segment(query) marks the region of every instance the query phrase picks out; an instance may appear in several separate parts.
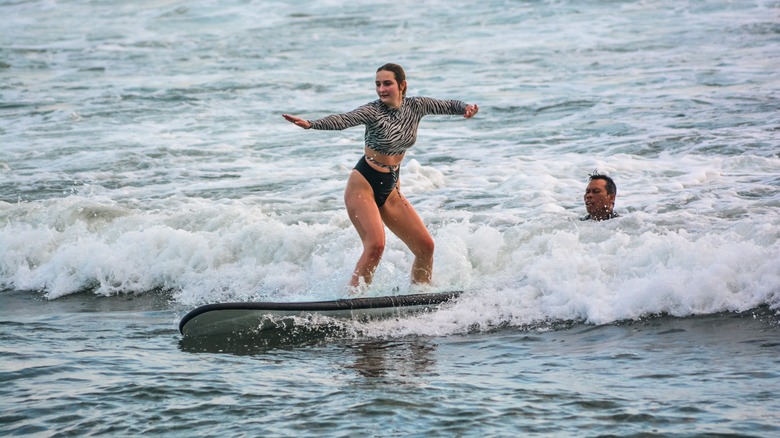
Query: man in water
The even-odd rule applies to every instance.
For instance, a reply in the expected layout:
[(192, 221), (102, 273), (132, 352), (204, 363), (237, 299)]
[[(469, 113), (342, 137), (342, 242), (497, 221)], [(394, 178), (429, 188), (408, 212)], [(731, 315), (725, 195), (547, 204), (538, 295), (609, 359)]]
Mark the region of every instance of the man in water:
[(610, 176), (599, 174), (597, 169), (589, 177), (589, 182), (584, 195), (584, 199), (585, 205), (588, 215), (582, 218), (583, 221), (588, 220), (602, 221), (618, 217), (618, 214), (613, 212), (616, 195), (616, 185)]

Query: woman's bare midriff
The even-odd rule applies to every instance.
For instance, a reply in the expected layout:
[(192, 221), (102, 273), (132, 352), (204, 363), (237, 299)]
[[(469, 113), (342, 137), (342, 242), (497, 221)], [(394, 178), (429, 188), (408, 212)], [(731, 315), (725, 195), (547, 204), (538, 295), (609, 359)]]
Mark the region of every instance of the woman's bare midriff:
[(389, 173), (390, 169), (378, 165), (377, 163), (387, 166), (398, 166), (403, 160), (405, 154), (395, 155), (388, 155), (380, 153), (366, 146), (363, 151), (368, 159), (367, 162), (369, 166), (382, 173)]

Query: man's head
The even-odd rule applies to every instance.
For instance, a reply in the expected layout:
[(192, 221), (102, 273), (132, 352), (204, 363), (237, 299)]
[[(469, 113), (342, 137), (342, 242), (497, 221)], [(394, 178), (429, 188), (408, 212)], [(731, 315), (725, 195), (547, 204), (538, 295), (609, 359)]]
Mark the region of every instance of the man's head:
[(589, 182), (584, 195), (584, 200), (587, 212), (593, 220), (603, 220), (610, 219), (612, 216), (617, 190), (614, 181), (608, 176), (599, 174), (597, 170), (589, 176)]

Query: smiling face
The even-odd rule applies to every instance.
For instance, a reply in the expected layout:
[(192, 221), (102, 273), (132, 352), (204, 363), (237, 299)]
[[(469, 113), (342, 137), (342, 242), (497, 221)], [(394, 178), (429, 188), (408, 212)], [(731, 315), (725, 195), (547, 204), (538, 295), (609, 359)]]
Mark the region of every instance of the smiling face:
[(404, 80), (399, 84), (397, 81), (394, 73), (386, 70), (381, 70), (376, 73), (376, 91), (379, 98), (386, 106), (393, 108), (399, 108), (401, 104), (406, 85), (406, 81)]
[(612, 212), (615, 200), (615, 194), (608, 194), (606, 186), (607, 182), (602, 179), (591, 179), (584, 194), (584, 199), (587, 212), (591, 215), (592, 219), (597, 220), (604, 220), (609, 218)]

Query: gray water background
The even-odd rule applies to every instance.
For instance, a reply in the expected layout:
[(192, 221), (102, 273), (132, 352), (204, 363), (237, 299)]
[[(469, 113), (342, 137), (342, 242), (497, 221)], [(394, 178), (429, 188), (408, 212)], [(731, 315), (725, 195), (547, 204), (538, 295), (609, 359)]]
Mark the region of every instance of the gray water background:
[[(229, 1), (152, 2), (0, 1), (0, 294), (0, 435), (301, 436), (647, 436), (775, 436), (778, 431), (778, 292), (780, 288), (780, 206), (778, 1), (655, 1), (305, 2)], [(349, 323), (332, 332), (313, 327), (277, 336), (189, 342), (177, 333), (178, 320), (196, 305), (225, 301), (334, 299), (341, 297), (361, 246), (343, 211), (342, 194), (347, 174), (360, 155), (361, 128), (333, 133), (302, 131), (282, 121), (281, 112), (312, 118), (348, 110), (373, 99), (373, 71), (384, 62), (398, 62), (408, 70), (410, 93), (479, 103), (477, 118), (427, 117), (402, 169), (404, 190), (436, 239), (435, 290), (464, 289), (462, 300), (432, 315), (366, 323)], [(595, 167), (617, 179), (620, 219), (598, 224), (579, 221), (586, 177)], [(408, 292), (409, 252), (391, 235), (370, 295)]]

